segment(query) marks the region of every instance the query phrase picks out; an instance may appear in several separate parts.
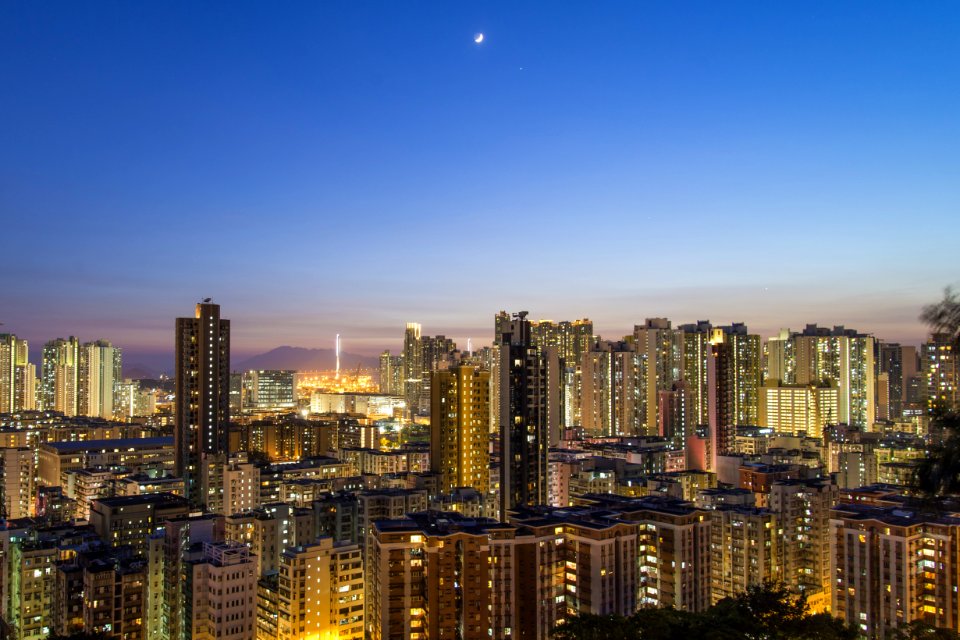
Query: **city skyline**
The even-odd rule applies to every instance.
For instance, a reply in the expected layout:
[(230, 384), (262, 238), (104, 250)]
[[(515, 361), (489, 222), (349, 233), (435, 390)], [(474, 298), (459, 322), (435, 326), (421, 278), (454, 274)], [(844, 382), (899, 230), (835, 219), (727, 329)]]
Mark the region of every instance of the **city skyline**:
[[(559, 315), (538, 314), (534, 311), (530, 312), (531, 319), (560, 321), (586, 318), (593, 322), (595, 336), (607, 340), (617, 340), (632, 333), (635, 325), (642, 325), (647, 318), (665, 317), (676, 327), (685, 323), (707, 320), (716, 325), (744, 322), (752, 333), (758, 334), (764, 342), (782, 330), (801, 331), (808, 323), (825, 327), (842, 326), (866, 333), (887, 342), (918, 346), (930, 336), (930, 328), (918, 319), (922, 306), (939, 301), (943, 294), (942, 289), (936, 298), (921, 303), (915, 310), (917, 333), (892, 333), (888, 317), (876, 323), (880, 330), (870, 329), (868, 318), (848, 322), (798, 318), (794, 321), (779, 324), (754, 322), (745, 314), (718, 319), (710, 314), (677, 315), (652, 313), (637, 316), (637, 320), (619, 327), (597, 321), (596, 316), (586, 313)], [(3, 331), (17, 335), (21, 340), (27, 340), (30, 347), (30, 361), (39, 366), (43, 344), (51, 340), (75, 336), (83, 340), (107, 339), (123, 350), (126, 364), (133, 367), (162, 368), (158, 371), (170, 374), (173, 370), (174, 349), (172, 320), (166, 318), (169, 327), (159, 328), (151, 321), (149, 329), (117, 327), (109, 336), (105, 329), (85, 333), (64, 329), (50, 333), (31, 328), (20, 331), (9, 325), (2, 325)], [(307, 349), (335, 349), (336, 335), (309, 337), (310, 342), (299, 344), (285, 340), (279, 332), (268, 334), (276, 338), (273, 343), (251, 341), (242, 323), (245, 316), (242, 311), (234, 312), (227, 307), (235, 325), (231, 356), (238, 363), (280, 347), (288, 346)], [(343, 354), (374, 358), (386, 349), (396, 353), (402, 350), (404, 321), (393, 327), (381, 327), (373, 330), (383, 332), (376, 335), (353, 335), (345, 330), (339, 333)], [(443, 327), (435, 325), (426, 318), (418, 318), (419, 322), (429, 333), (443, 335), (455, 341), (459, 349), (465, 350), (468, 338), (475, 349), (491, 345), (494, 332), (493, 316), (500, 311), (514, 312), (529, 309), (520, 305), (488, 313), (490, 322), (485, 328), (479, 323), (469, 327)], [(151, 340), (145, 347), (115, 339), (116, 335), (137, 336), (149, 335)], [(910, 309), (903, 309), (895, 316), (905, 320), (909, 317)], [(351, 362), (344, 362), (344, 367), (351, 367)], [(248, 340), (242, 339), (246, 332)]]
[[(918, 311), (959, 280), (949, 241), (957, 231), (958, 103), (960, 10), (950, 3), (788, 6), (691, 4), (678, 8), (620, 3), (548, 13), (534, 6), (299, 5), (280, 10), (253, 5), (75, 6), (8, 5), (0, 9), (0, 79), (17, 99), (0, 105), (8, 129), (0, 156), (0, 205), (11, 241), (0, 279), (3, 329), (36, 343), (70, 334), (111, 340), (131, 355), (172, 353), (170, 319), (202, 297), (212, 296), (235, 319), (237, 359), (279, 346), (328, 347), (341, 332), (345, 351), (372, 355), (399, 342), (404, 322), (413, 321), (462, 341), (490, 336), (489, 317), (501, 309), (528, 309), (535, 318), (591, 317), (602, 335), (624, 334), (646, 317), (747, 323), (762, 336), (811, 322), (852, 326), (890, 340), (917, 344), (925, 338)], [(515, 277), (519, 250), (524, 278)]]

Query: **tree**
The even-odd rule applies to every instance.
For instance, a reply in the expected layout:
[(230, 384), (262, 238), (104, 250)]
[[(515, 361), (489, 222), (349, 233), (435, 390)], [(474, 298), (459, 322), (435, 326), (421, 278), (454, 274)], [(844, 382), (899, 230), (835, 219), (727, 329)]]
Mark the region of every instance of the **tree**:
[(915, 621), (907, 625), (897, 629), (887, 634), (887, 640), (960, 640), (960, 635), (953, 631), (948, 629), (934, 627), (920, 621)]
[[(791, 592), (782, 584), (766, 583), (751, 588), (735, 597), (725, 598), (703, 613), (693, 613), (670, 608), (642, 609), (628, 618), (617, 616), (599, 616), (587, 614), (576, 616), (556, 628), (553, 633), (554, 640), (687, 640), (691, 638), (704, 640), (856, 640), (857, 629), (828, 614), (810, 614), (805, 597)], [(930, 640), (942, 640), (932, 636)]]
[(745, 638), (757, 640), (799, 640), (803, 639), (836, 640), (855, 639), (857, 635), (856, 629), (827, 614), (810, 614), (805, 595), (792, 593), (783, 584), (768, 582), (761, 585), (756, 585), (733, 597), (723, 599), (707, 611), (706, 616), (710, 619), (709, 630), (704, 636), (709, 639), (730, 638)]
[(960, 297), (949, 287), (944, 290), (944, 298), (940, 302), (925, 306), (920, 317), (934, 332), (949, 334), (956, 343), (960, 337)]
[[(960, 414), (950, 408), (936, 407), (931, 417), (931, 433), (937, 434), (936, 441), (930, 443), (928, 454), (918, 465), (914, 473), (914, 487), (928, 503), (937, 504), (946, 496), (960, 494)], [(960, 346), (960, 298), (948, 287), (944, 293), (944, 298), (938, 303), (924, 307), (921, 318), (933, 332), (944, 333), (950, 336), (955, 346)]]

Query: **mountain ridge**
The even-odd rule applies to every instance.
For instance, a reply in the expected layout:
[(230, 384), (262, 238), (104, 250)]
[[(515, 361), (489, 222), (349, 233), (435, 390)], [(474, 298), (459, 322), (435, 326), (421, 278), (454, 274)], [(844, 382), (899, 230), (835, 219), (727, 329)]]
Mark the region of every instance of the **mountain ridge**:
[[(308, 348), (283, 345), (261, 354), (250, 357), (231, 366), (231, 370), (238, 371), (273, 369), (280, 369), (304, 371), (333, 370), (336, 366), (336, 354), (334, 349), (324, 348)], [(379, 358), (375, 356), (366, 356), (342, 351), (340, 355), (341, 370), (355, 369), (359, 366), (363, 368), (377, 368), (379, 364)]]

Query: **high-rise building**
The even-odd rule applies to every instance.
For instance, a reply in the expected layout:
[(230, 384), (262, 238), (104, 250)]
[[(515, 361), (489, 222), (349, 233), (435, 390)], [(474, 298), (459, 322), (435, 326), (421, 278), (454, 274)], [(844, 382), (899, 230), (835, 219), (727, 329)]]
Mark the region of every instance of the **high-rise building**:
[(782, 534), (780, 553), (781, 579), (787, 587), (807, 594), (810, 602), (820, 602), (822, 608), (829, 604), (832, 587), (830, 559), (830, 510), (837, 502), (839, 491), (838, 486), (826, 480), (783, 480), (774, 482), (770, 488), (769, 509), (776, 514)]
[(540, 348), (533, 344), (526, 312), (519, 312), (502, 331), (499, 362), (500, 436), (501, 455), (500, 474), (500, 518), (507, 519), (509, 510), (521, 506), (548, 505), (548, 450), (551, 440), (551, 431), (555, 429), (559, 436), (560, 410), (559, 359), (555, 348)]
[(747, 327), (740, 322), (730, 326), (713, 329), (711, 336), (711, 357), (708, 363), (708, 404), (710, 436), (708, 440), (710, 448), (707, 463), (713, 470), (716, 457), (732, 450), (733, 440), (737, 426), (755, 426), (759, 420), (759, 405), (761, 370), (761, 352), (759, 335), (748, 334)]
[(904, 410), (908, 404), (914, 405), (919, 403), (920, 399), (914, 391), (919, 389), (920, 367), (917, 348), (913, 346), (901, 346), (901, 361), (903, 385), (902, 396)]
[(454, 514), (428, 512), (410, 515), (407, 519), (377, 521), (372, 530), (366, 558), (366, 635), (373, 640), (455, 637), (470, 640), (493, 638), (546, 637), (539, 635), (524, 636), (517, 627), (521, 618), (531, 621), (540, 617), (540, 610), (558, 606), (552, 598), (550, 603), (537, 599), (537, 591), (528, 592), (532, 602), (539, 603), (524, 617), (518, 611), (519, 579), (531, 580), (545, 571), (530, 562), (527, 575), (521, 574), (519, 553), (516, 548), (516, 527), (484, 519), (463, 521)]
[(656, 434), (659, 426), (659, 392), (671, 390), (674, 383), (679, 382), (683, 379), (683, 359), (684, 335), (681, 330), (672, 328), (669, 320), (665, 318), (647, 318), (644, 325), (635, 325), (633, 336), (639, 361), (640, 388), (637, 399), (638, 405), (637, 410), (641, 421), (639, 433), (652, 435)]
[(837, 424), (838, 408), (838, 389), (828, 384), (818, 385), (785, 385), (774, 380), (767, 383), (760, 391), (760, 413), (758, 425), (771, 428), (775, 433), (785, 435), (803, 435), (820, 438), (826, 425)]
[(129, 418), (153, 415), (156, 411), (156, 394), (153, 390), (142, 389), (139, 380), (126, 379), (115, 386), (114, 399), (114, 418)]
[(583, 357), (591, 348), (594, 342), (592, 322), (588, 319), (555, 322), (550, 320), (531, 321), (531, 339), (534, 345), (542, 349), (551, 348), (556, 349), (561, 369), (561, 420), (565, 426), (582, 425), (581, 415), (580, 372)]
[(427, 413), (430, 407), (430, 376), (433, 371), (444, 368), (451, 363), (451, 357), (456, 350), (454, 341), (442, 335), (432, 337), (422, 335), (421, 325), (417, 323), (408, 323), (406, 327), (402, 359), (403, 373), (403, 393), (408, 409), (412, 415), (421, 415)]
[[(898, 420), (902, 418), (903, 392), (904, 375), (903, 370), (903, 349), (900, 344), (876, 341), (877, 354), (876, 361), (879, 374), (886, 374), (886, 378), (882, 383), (878, 374), (877, 379), (877, 391), (878, 419), (887, 420)], [(880, 398), (883, 393), (886, 402), (881, 402)], [(883, 406), (882, 416), (880, 410)]]
[(354, 544), (336, 545), (331, 538), (325, 537), (312, 544), (287, 548), (281, 555), (279, 574), (278, 640), (322, 639), (327, 640), (362, 640), (364, 636), (364, 594), (363, 571), (360, 547)]
[(710, 513), (693, 507), (690, 503), (663, 497), (627, 498), (603, 495), (583, 498), (590, 506), (602, 507), (616, 514), (618, 519), (637, 523), (637, 545), (639, 565), (639, 591), (638, 602), (640, 606), (668, 607), (697, 612), (705, 611), (711, 605), (711, 567), (710, 562), (711, 522)]
[(794, 384), (796, 380), (796, 365), (795, 344), (792, 334), (789, 329), (781, 329), (777, 335), (768, 339), (764, 347), (765, 364), (764, 369), (764, 381), (778, 381), (784, 384)]
[(711, 523), (710, 532), (711, 597), (714, 604), (725, 598), (734, 596), (753, 586), (758, 586), (768, 581), (778, 581), (781, 576), (779, 561), (781, 538), (778, 521), (775, 514), (765, 509), (728, 505), (722, 505), (710, 512)]
[(466, 364), (445, 370), (433, 372), (431, 386), (431, 470), (440, 474), (440, 493), (446, 493), (460, 487), (471, 487), (485, 494), (489, 488), (489, 406), (490, 372)]
[(759, 401), (761, 381), (761, 341), (759, 335), (749, 334), (746, 326), (742, 323), (735, 323), (729, 326), (714, 329), (711, 340), (715, 354), (718, 359), (718, 396), (720, 400), (721, 413), (719, 418), (721, 423), (740, 426), (757, 424), (759, 420)]
[(689, 431), (699, 425), (709, 425), (709, 385), (708, 372), (711, 349), (710, 340), (712, 332), (712, 326), (709, 321), (704, 320), (689, 324), (681, 325), (680, 329), (683, 333), (683, 378), (688, 398), (687, 412), (685, 430)]
[(658, 395), (658, 434), (671, 440), (678, 450), (686, 446), (687, 438), (695, 433), (693, 418), (691, 414), (695, 411), (689, 385), (685, 380), (673, 384), (670, 391), (660, 391)]
[(957, 355), (956, 343), (949, 334), (935, 333), (921, 346), (921, 370), (925, 388), (928, 409), (939, 408), (953, 410), (958, 407), (958, 382), (960, 382), (960, 368)]
[(41, 393), (40, 404), (43, 409), (57, 411), (69, 416), (78, 415), (79, 354), (80, 347), (79, 340), (72, 336), (67, 339), (61, 338), (47, 342), (43, 348), (41, 374)]
[(291, 370), (252, 370), (244, 374), (244, 383), (245, 391), (243, 395), (245, 405), (244, 408), (253, 411), (273, 411), (294, 409), (297, 403), (294, 379), (296, 373)]
[(403, 366), (403, 356), (393, 356), (387, 349), (380, 354), (379, 367), (379, 387), (380, 393), (390, 395), (403, 395), (403, 383), (404, 379)]
[(592, 435), (613, 436), (633, 436), (643, 434), (640, 430), (643, 417), (638, 414), (638, 399), (643, 390), (639, 385), (640, 359), (633, 344), (622, 342), (598, 341), (582, 356), (580, 406), (581, 424), (586, 432)]
[(0, 413), (9, 413), (35, 409), (35, 368), (29, 361), (28, 344), (26, 340), (19, 339), (13, 334), (0, 334)]
[(238, 543), (221, 542), (217, 543), (204, 543), (201, 551), (191, 553), (184, 564), (184, 599), (185, 618), (183, 627), (185, 640), (211, 640), (215, 638), (226, 640), (253, 640), (255, 636), (256, 598), (257, 577), (255, 573), (255, 561), (246, 546)]
[(78, 415), (91, 416), (112, 419), (114, 412), (114, 395), (117, 385), (122, 384), (122, 357), (120, 349), (112, 346), (106, 339), (85, 343), (79, 348), (77, 395)]
[(893, 630), (918, 622), (955, 631), (960, 630), (960, 610), (956, 588), (960, 574), (957, 557), (960, 550), (960, 526), (955, 519), (937, 514), (908, 511), (895, 507), (883, 507), (841, 503), (833, 510), (830, 522), (831, 574), (833, 582), (832, 613), (847, 623), (856, 625), (862, 637), (889, 637)]
[(834, 384), (838, 390), (838, 421), (871, 430), (875, 421), (875, 390), (874, 337), (840, 326), (830, 329), (808, 324), (802, 333), (793, 335), (796, 364), (796, 384), (806, 384), (826, 382)]
[(563, 360), (564, 366), (569, 367), (579, 366), (583, 354), (590, 350), (594, 340), (593, 333), (593, 323), (588, 319), (579, 319), (574, 321), (565, 321), (555, 322), (551, 320), (530, 321), (531, 340), (534, 345), (543, 349), (551, 347), (556, 348), (558, 357)]
[(206, 503), (206, 491), (201, 482), (201, 466), (209, 456), (225, 456), (228, 452), (230, 333), (230, 321), (221, 319), (219, 305), (210, 303), (208, 299), (196, 305), (195, 318), (178, 318), (176, 322), (176, 425), (175, 430), (176, 474), (184, 478), (186, 495), (192, 505), (202, 508)]
[(0, 518), (7, 519), (12, 519), (33, 517), (35, 510), (35, 472), (34, 457), (35, 453), (32, 447), (15, 447), (13, 448), (0, 448)]
[(146, 599), (147, 561), (142, 558), (107, 558), (90, 561), (82, 569), (82, 591), (84, 595), (83, 618), (83, 631), (94, 636), (98, 635), (111, 640), (123, 640), (143, 638), (144, 626), (143, 604)]

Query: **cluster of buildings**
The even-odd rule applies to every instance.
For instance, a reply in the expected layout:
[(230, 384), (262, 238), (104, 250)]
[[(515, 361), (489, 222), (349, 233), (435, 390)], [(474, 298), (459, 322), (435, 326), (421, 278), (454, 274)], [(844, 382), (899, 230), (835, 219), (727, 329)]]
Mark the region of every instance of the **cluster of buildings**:
[(407, 325), (402, 353), (381, 355), (379, 393), (318, 389), (300, 398), (295, 371), (230, 371), (230, 323), (206, 300), (192, 317), (177, 319), (175, 393), (169, 419), (116, 420), (117, 413), (88, 413), (94, 352), (100, 367), (119, 365), (119, 350), (93, 342), (82, 374), (78, 355), (75, 411), (56, 400), (69, 376), (51, 348), (52, 403), (41, 381), (42, 411), (22, 402), (26, 349), (14, 336), (2, 336), (0, 388), (9, 403), (0, 414), (0, 633), (17, 640), (84, 632), (125, 640), (395, 638), (544, 638), (568, 617), (583, 613), (628, 615), (645, 606), (669, 606), (696, 612), (765, 580), (777, 580), (873, 638), (916, 620), (960, 631), (960, 508), (945, 503), (936, 513), (920, 508), (910, 495), (910, 475), (930, 444), (929, 407), (957, 408), (955, 346), (947, 336), (934, 336), (918, 350), (839, 327), (785, 331), (765, 342), (741, 323), (716, 328), (707, 321), (678, 327), (654, 317), (618, 341), (600, 340), (589, 321), (531, 321), (525, 313), (496, 315), (493, 345), (461, 352), (450, 338), (424, 336), (418, 324)]

